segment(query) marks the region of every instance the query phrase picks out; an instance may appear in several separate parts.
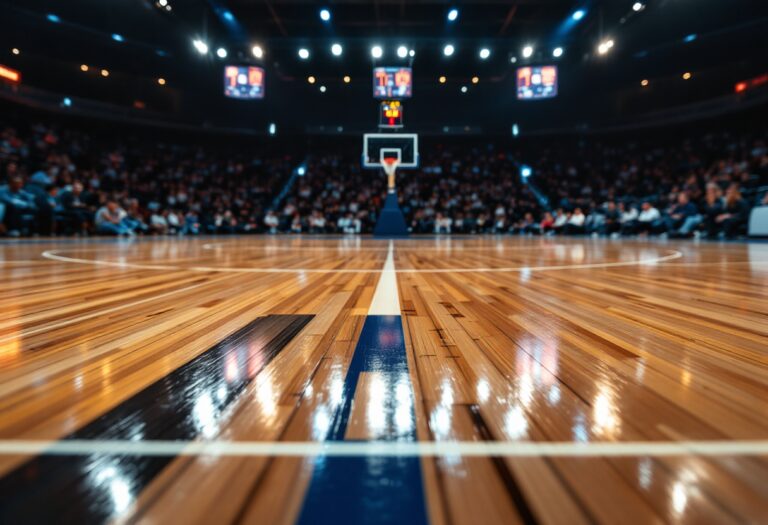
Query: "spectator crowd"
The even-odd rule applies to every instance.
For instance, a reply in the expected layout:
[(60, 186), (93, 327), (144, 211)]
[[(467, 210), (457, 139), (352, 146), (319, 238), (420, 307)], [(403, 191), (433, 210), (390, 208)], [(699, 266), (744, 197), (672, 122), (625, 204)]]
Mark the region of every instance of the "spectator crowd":
[[(371, 233), (386, 195), (386, 177), (362, 168), (356, 155), (328, 154), (310, 156), (303, 177), (294, 174), (300, 160), (293, 156), (243, 152), (249, 148), (217, 148), (123, 139), (103, 140), (83, 130), (49, 124), (19, 125), (0, 124), (0, 235), (182, 235), (252, 233)], [(751, 207), (768, 204), (768, 132), (719, 133), (701, 133), (685, 139), (608, 141), (600, 138), (513, 143), (510, 150), (478, 140), (471, 145), (422, 147), (422, 165), (418, 170), (398, 172), (398, 192), (407, 223), (413, 233), (507, 233), (541, 235), (563, 234), (700, 236), (733, 238), (744, 235)], [(521, 178), (521, 162), (531, 165), (532, 176)]]

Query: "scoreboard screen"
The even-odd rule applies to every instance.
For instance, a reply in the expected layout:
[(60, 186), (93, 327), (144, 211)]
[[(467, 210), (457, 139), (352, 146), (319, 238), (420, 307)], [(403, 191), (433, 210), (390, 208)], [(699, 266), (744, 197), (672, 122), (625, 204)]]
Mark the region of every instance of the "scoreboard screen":
[(556, 97), (558, 90), (558, 71), (556, 66), (535, 66), (531, 67), (522, 67), (517, 69), (517, 98), (521, 100), (530, 100)]
[(226, 97), (239, 99), (262, 99), (264, 96), (264, 71), (262, 68), (250, 66), (226, 66), (224, 73), (224, 94)]
[(378, 67), (373, 69), (373, 95), (375, 99), (408, 98), (412, 97), (412, 72), (411, 68), (403, 67)]

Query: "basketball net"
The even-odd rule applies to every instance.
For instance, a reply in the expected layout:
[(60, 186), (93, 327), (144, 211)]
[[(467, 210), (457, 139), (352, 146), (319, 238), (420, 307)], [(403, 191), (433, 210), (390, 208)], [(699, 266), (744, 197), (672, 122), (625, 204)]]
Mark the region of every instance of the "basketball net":
[(388, 193), (395, 193), (395, 174), (396, 170), (400, 163), (399, 159), (395, 157), (391, 157), (389, 158), (382, 158), (382, 164), (383, 168), (388, 177)]

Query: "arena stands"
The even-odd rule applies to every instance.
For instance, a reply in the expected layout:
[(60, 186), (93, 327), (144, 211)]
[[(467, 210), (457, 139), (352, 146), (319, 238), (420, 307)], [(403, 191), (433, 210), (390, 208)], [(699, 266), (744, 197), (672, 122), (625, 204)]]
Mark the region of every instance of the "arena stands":
[[(3, 125), (0, 146), (0, 169), (3, 175), (0, 191), (5, 235), (89, 235), (279, 233), (371, 233), (386, 192), (385, 179), (362, 170), (356, 155), (310, 154), (305, 176), (289, 180), (298, 157), (237, 153), (193, 143), (173, 144), (120, 139), (98, 140), (85, 130), (40, 121), (30, 126)], [(706, 133), (669, 142), (638, 138), (623, 143), (596, 137), (556, 141), (544, 139), (512, 147), (481, 141), (450, 150), (439, 143), (425, 152), (420, 169), (400, 173), (401, 205), (412, 233), (468, 234), (477, 233), (553, 234), (706, 236), (734, 238), (745, 234), (750, 208), (766, 199), (768, 180), (768, 134), (753, 131)], [(525, 180), (518, 174), (521, 160), (531, 165), (534, 175)], [(287, 188), (283, 199), (275, 198)]]

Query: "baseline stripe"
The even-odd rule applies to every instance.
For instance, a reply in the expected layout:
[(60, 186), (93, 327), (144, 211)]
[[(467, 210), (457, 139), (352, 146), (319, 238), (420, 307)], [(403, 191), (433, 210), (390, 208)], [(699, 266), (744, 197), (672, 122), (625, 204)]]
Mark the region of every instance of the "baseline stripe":
[(650, 456), (654, 457), (677, 456), (768, 456), (768, 440), (625, 442), (489, 442), (463, 441), (447, 442), (337, 441), (313, 442), (185, 441), (79, 440), (54, 441), (38, 440), (0, 440), (0, 455), (23, 455), (30, 454), (76, 456), (103, 454), (128, 456), (209, 456), (276, 457), (437, 457), (448, 456), (481, 457), (585, 457)]

